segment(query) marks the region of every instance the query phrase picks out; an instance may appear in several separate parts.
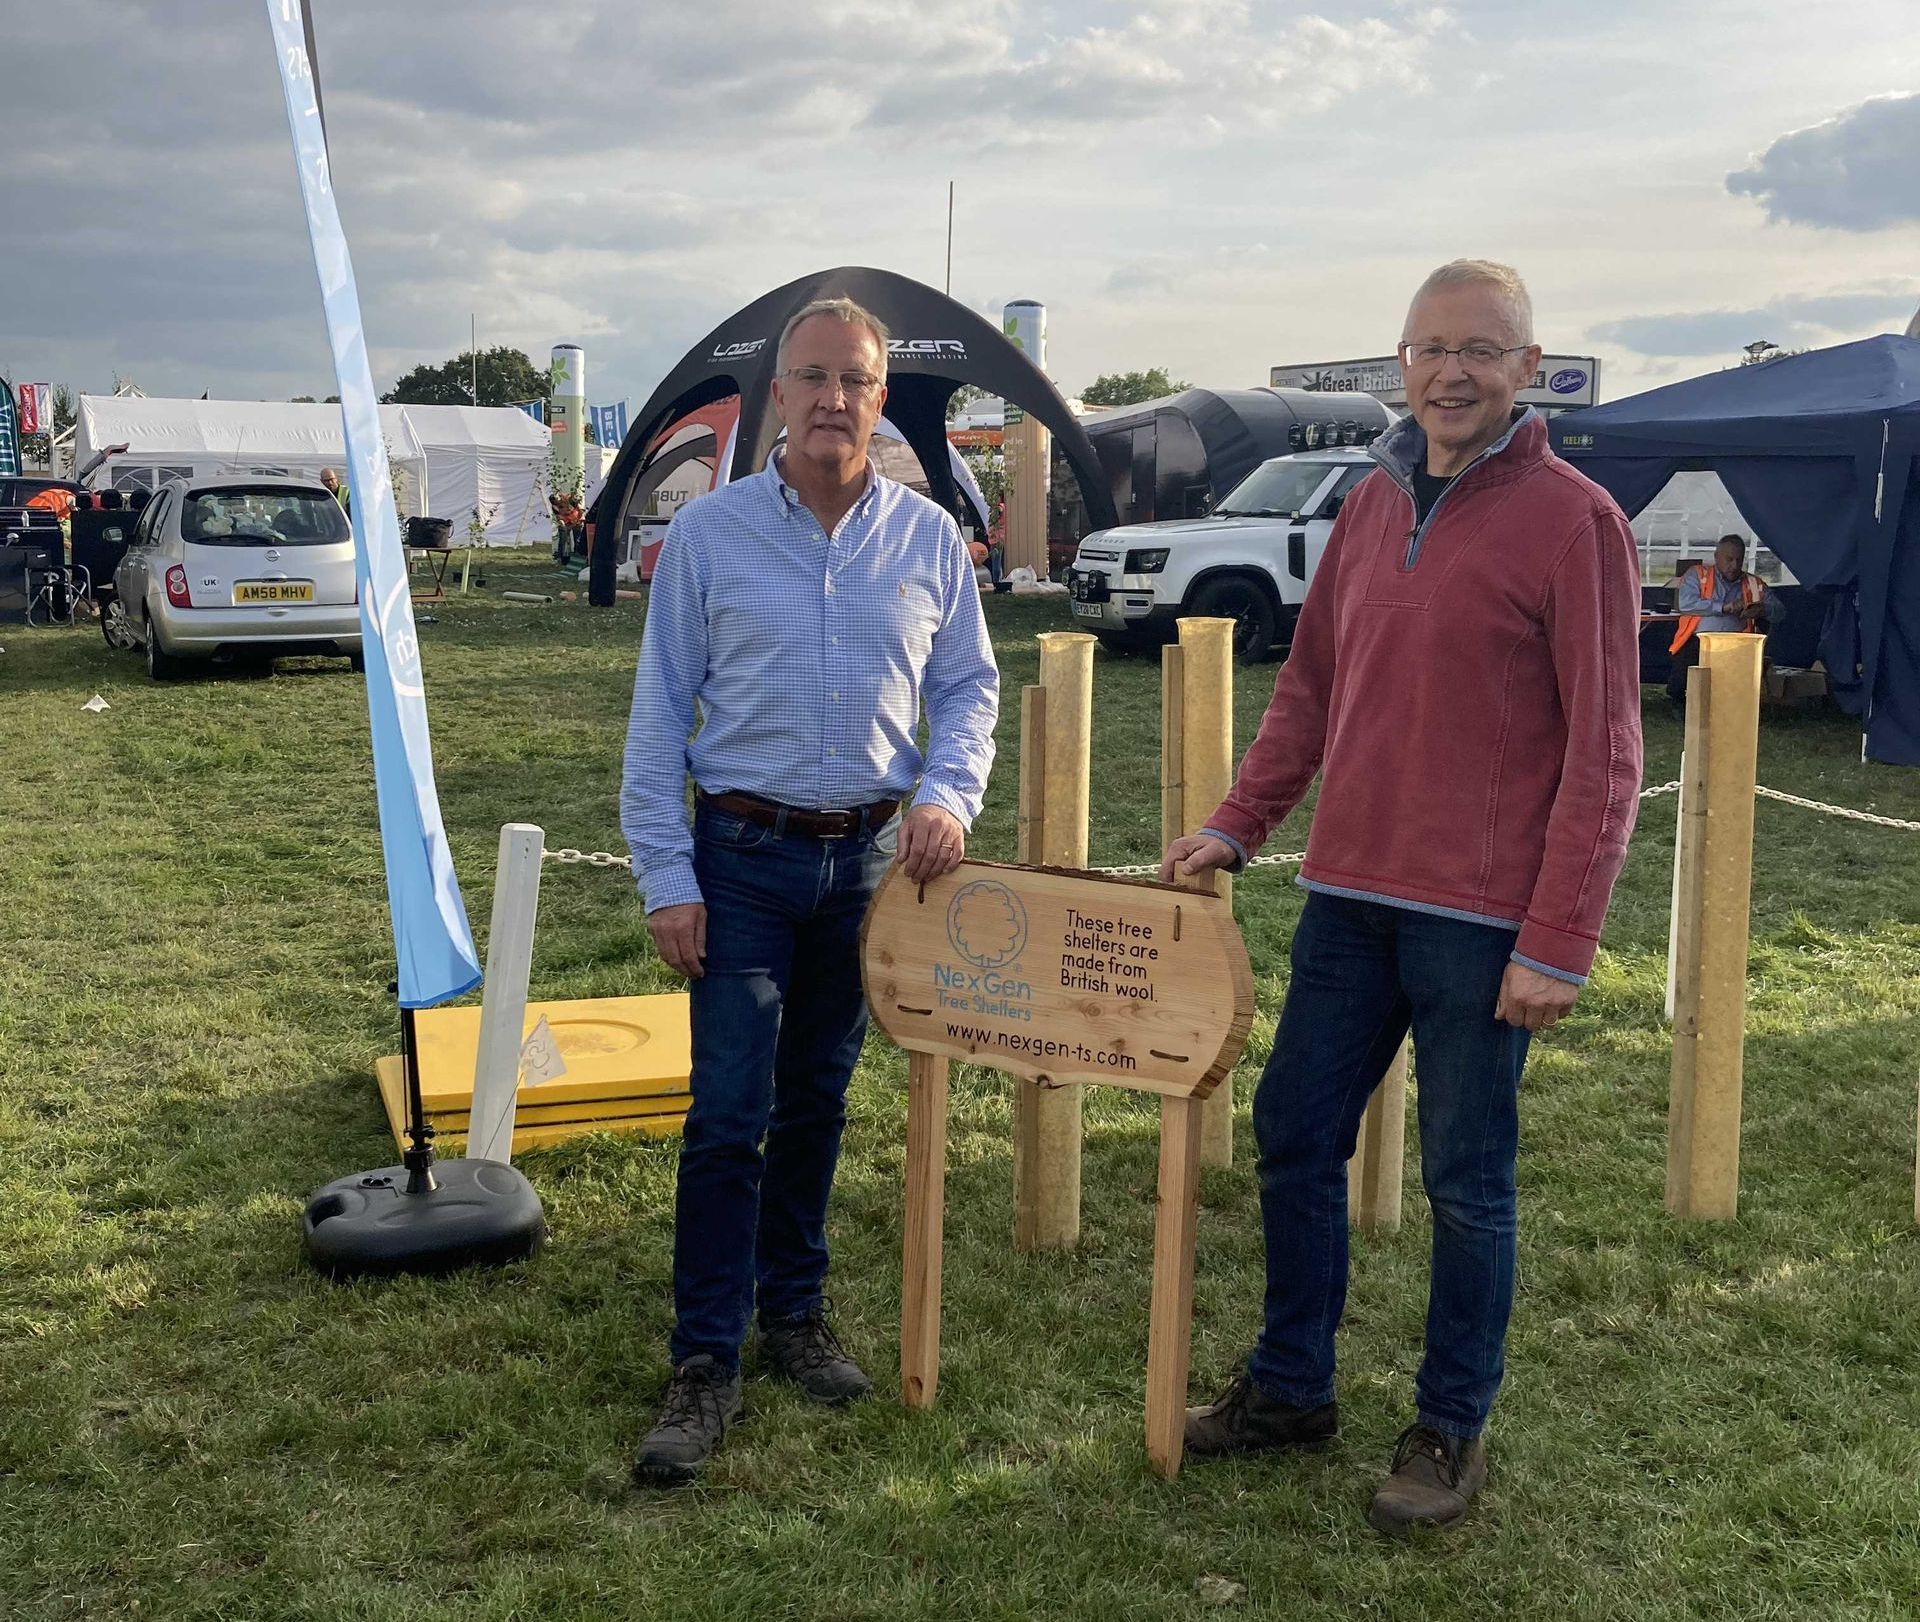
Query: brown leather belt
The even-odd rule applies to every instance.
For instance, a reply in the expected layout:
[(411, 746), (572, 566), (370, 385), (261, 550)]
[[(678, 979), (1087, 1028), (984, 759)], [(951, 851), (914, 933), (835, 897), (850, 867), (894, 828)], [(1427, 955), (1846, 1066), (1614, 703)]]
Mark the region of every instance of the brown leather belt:
[(792, 807), (745, 793), (731, 792), (710, 795), (702, 791), (697, 797), (703, 802), (758, 826), (774, 828), (778, 832), (795, 832), (822, 838), (847, 838), (884, 826), (899, 809), (899, 800), (879, 800), (866, 806), (842, 810), (820, 810)]

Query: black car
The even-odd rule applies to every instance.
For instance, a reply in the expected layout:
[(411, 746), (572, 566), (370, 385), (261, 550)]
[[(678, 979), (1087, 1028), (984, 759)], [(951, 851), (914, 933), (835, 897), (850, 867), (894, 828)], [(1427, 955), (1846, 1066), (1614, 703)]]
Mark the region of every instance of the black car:
[(0, 510), (22, 508), (35, 496), (49, 489), (62, 488), (77, 498), (82, 494), (82, 487), (75, 482), (47, 475), (0, 476)]

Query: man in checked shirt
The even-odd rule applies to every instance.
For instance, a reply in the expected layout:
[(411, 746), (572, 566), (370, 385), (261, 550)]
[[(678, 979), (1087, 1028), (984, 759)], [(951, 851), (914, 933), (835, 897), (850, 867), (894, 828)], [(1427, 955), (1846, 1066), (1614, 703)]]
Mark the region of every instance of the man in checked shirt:
[[(643, 1486), (691, 1481), (741, 1413), (740, 1353), (757, 1306), (760, 1361), (820, 1403), (847, 1403), (871, 1388), (827, 1322), (825, 1213), (843, 1129), (847, 1088), (868, 1024), (858, 965), (858, 934), (869, 898), (891, 860), (922, 882), (959, 864), (992, 762), (999, 682), (971, 568), (952, 517), (870, 467), (866, 449), (886, 395), (887, 332), (875, 317), (848, 299), (810, 303), (780, 335), (773, 399), (787, 436), (764, 470), (688, 505), (671, 523), (652, 586), (627, 741), (621, 816), (659, 955), (690, 981), (693, 1092), (679, 1160), (674, 1261), (673, 1371), (658, 1423), (642, 1442), (633, 1472)], [(691, 831), (683, 793), (690, 774), (697, 794)], [(915, 743), (923, 699), (929, 748)]]

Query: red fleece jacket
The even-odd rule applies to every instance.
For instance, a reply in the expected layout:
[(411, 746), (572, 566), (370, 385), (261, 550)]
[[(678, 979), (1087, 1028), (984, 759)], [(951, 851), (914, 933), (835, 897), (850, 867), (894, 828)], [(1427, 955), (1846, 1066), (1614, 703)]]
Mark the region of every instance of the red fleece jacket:
[(1519, 925), (1515, 957), (1569, 978), (1587, 975), (1637, 811), (1642, 762), (1637, 647), (1639, 592), (1636, 546), (1622, 513), (1606, 493), (1549, 451), (1544, 422), (1531, 411), (1442, 494), (1414, 544), (1414, 512), (1404, 459), (1424, 444), (1410, 420), (1378, 444), (1381, 467), (1353, 491), (1335, 524), (1267, 712), (1227, 798), (1205, 824), (1252, 853), (1322, 773), (1323, 781), (1301, 877), (1308, 886)]

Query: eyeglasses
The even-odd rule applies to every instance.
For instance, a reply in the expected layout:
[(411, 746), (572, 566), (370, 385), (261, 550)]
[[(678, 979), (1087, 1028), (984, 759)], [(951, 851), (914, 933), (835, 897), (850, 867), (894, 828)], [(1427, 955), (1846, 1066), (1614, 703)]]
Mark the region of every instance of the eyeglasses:
[(882, 380), (874, 375), (857, 371), (851, 371), (835, 374), (818, 367), (789, 368), (783, 375), (801, 388), (814, 392), (823, 391), (832, 383), (837, 383), (840, 392), (850, 401), (863, 399), (878, 389)]
[(1403, 342), (1397, 346), (1398, 359), (1409, 370), (1440, 365), (1448, 355), (1457, 356), (1465, 368), (1472, 371), (1493, 370), (1507, 355), (1522, 352), (1531, 345), (1501, 347), (1483, 342), (1470, 343), (1454, 349), (1434, 342)]

